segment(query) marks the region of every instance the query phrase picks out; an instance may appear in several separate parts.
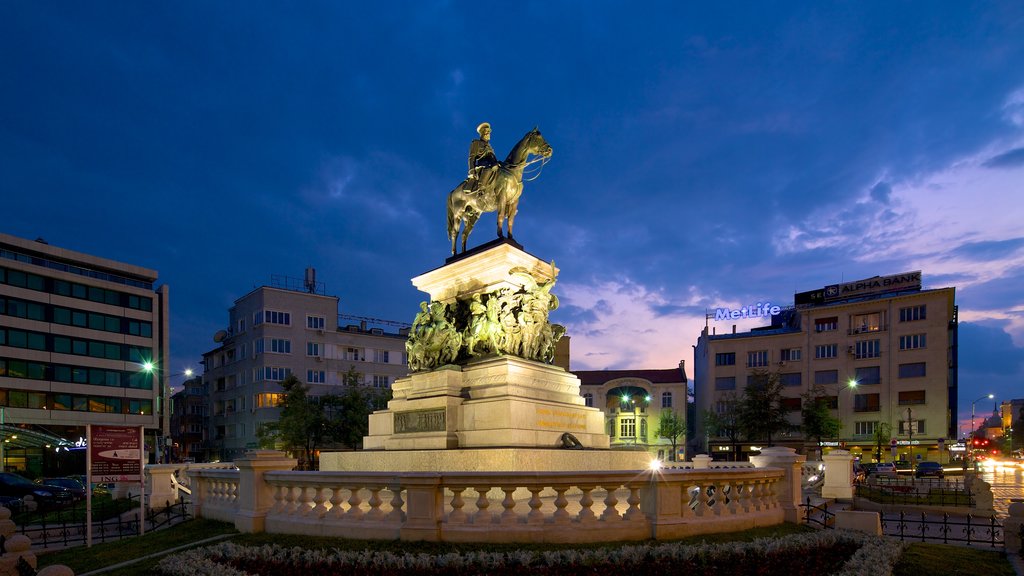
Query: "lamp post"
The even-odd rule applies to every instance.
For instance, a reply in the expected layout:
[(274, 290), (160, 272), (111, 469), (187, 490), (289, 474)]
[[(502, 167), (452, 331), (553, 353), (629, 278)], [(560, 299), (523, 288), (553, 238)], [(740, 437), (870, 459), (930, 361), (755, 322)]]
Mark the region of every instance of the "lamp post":
[(994, 394), (990, 393), (973, 401), (971, 405), (971, 426), (969, 448), (970, 452), (969, 454), (971, 462), (974, 463), (975, 459), (973, 444), (973, 440), (975, 436), (975, 407), (977, 402), (986, 399), (994, 399)]
[(837, 392), (837, 413), (840, 422), (839, 439), (840, 443), (845, 423), (843, 417), (840, 407), (840, 396), (843, 391), (850, 390), (851, 399), (854, 393), (851, 391), (856, 389), (859, 383), (856, 379), (852, 378), (848, 380), (846, 385)]
[(151, 361), (145, 361), (142, 367), (145, 372), (158, 375), (161, 380), (160, 384), (161, 392), (159, 401), (161, 405), (160, 416), (161, 421), (160, 432), (155, 445), (157, 463), (165, 462), (170, 463), (170, 449), (171, 444), (170, 427), (170, 378), (183, 375), (190, 379), (194, 372), (189, 368), (180, 373), (168, 374)]

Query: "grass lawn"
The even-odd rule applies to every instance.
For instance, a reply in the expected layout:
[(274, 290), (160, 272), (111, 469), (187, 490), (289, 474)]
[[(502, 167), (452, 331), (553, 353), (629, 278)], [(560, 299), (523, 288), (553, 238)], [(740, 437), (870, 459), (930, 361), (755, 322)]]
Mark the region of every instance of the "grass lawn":
[[(388, 550), (394, 552), (437, 554), (483, 550), (495, 552), (518, 550), (546, 550), (566, 548), (594, 548), (621, 545), (617, 543), (581, 545), (547, 544), (470, 544), (350, 540), (307, 536), (237, 533), (231, 524), (202, 520), (191, 520), (173, 528), (122, 541), (97, 545), (89, 549), (81, 547), (40, 555), (39, 566), (66, 564), (79, 574), (203, 540), (217, 535), (230, 534), (230, 541), (242, 545), (276, 544), (287, 547), (296, 546), (309, 549), (370, 550)], [(921, 574), (984, 574), (988, 576), (1014, 576), (1012, 568), (1002, 554), (946, 545), (916, 543), (911, 545), (895, 569), (896, 576), (917, 576)], [(802, 525), (784, 524), (778, 526), (733, 533), (698, 536), (681, 540), (685, 543), (746, 541), (814, 531)], [(129, 576), (149, 574), (160, 558), (154, 558), (114, 571), (103, 573), (110, 576)]]

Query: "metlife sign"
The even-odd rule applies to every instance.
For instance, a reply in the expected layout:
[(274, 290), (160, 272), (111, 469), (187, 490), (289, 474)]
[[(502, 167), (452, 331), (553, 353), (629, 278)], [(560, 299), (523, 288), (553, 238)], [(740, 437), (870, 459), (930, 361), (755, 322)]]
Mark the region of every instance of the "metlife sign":
[(769, 317), (777, 315), (781, 312), (782, 308), (777, 305), (773, 305), (768, 302), (763, 303), (759, 302), (754, 305), (741, 307), (737, 309), (721, 308), (717, 308), (715, 312), (715, 321), (722, 321)]

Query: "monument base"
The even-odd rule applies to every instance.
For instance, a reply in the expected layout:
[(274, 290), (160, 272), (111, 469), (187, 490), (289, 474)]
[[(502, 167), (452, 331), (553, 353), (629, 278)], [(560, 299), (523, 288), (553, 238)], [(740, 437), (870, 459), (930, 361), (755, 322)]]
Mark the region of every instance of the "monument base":
[(321, 471), (414, 472), (547, 472), (554, 471), (577, 472), (644, 470), (649, 467), (651, 456), (645, 451), (542, 449), (491, 448), (485, 449), (412, 450), (325, 452), (320, 457)]

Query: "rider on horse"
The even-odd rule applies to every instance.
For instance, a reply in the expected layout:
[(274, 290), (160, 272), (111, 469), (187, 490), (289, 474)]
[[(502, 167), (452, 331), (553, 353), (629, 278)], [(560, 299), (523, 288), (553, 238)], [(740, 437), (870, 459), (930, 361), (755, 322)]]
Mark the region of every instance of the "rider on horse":
[(499, 162), (490, 143), (491, 128), (489, 123), (483, 122), (476, 128), (480, 138), (472, 141), (469, 152), (468, 165), (468, 182), (470, 192), (475, 192), (486, 189), (493, 183), (499, 167)]

